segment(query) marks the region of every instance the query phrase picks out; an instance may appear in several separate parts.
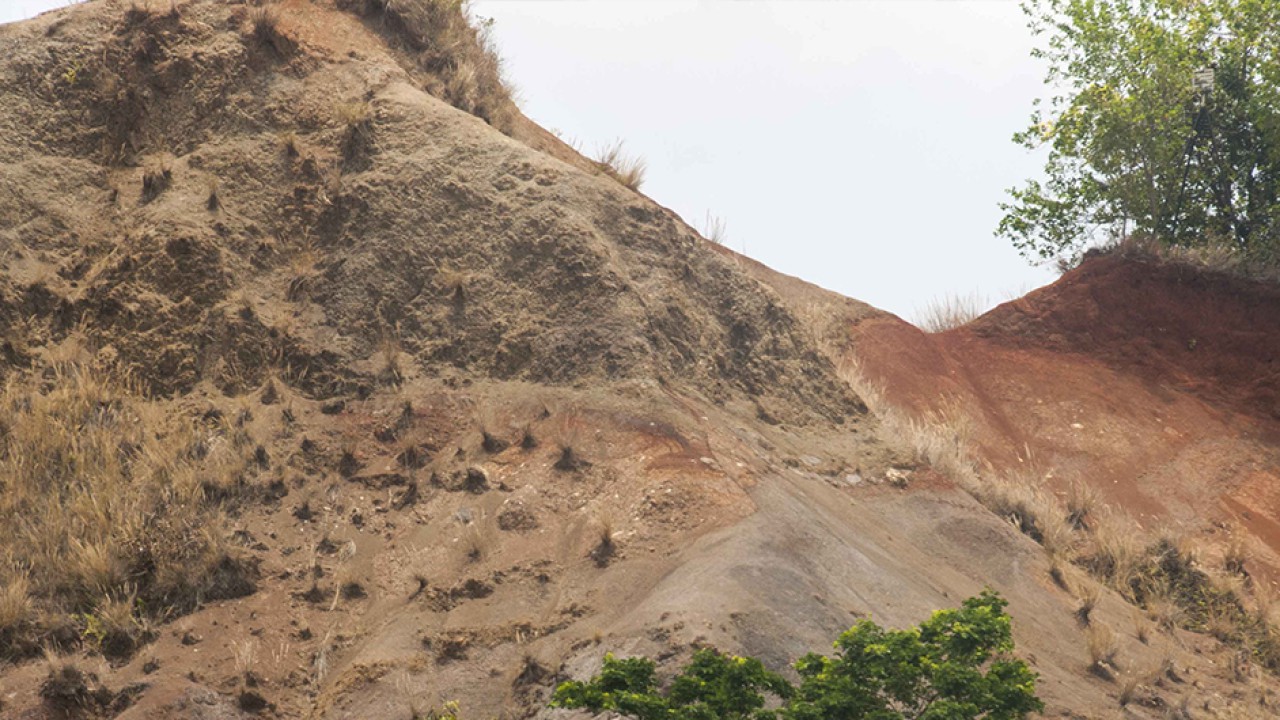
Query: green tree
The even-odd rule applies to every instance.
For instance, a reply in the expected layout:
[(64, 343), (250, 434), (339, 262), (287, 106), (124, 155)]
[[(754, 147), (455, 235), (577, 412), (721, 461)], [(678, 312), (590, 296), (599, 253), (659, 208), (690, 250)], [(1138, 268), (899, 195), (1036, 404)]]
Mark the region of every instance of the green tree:
[(1028, 129), (1015, 135), (1015, 141), (1029, 148), (1049, 148), (1044, 178), (1011, 190), (997, 233), (1011, 240), (1027, 257), (1072, 257), (1098, 240), (1130, 233), (1144, 234), (1171, 245), (1226, 244), (1253, 258), (1275, 260), (1280, 240), (1280, 4), (1274, 0), (1025, 0), (1023, 8), (1041, 45), (1033, 54), (1048, 62), (1047, 82), (1055, 91), (1046, 104), (1038, 100)]
[[(960, 608), (937, 611), (917, 628), (889, 631), (866, 619), (838, 637), (834, 658), (810, 653), (794, 665), (802, 683), (796, 688), (757, 661), (700, 650), (664, 693), (659, 690), (653, 662), (644, 658), (618, 659), (607, 655), (600, 675), (588, 681), (563, 683), (555, 692), (552, 706), (615, 712), (642, 720), (732, 720), (777, 718), (783, 720), (1011, 720), (1044, 708), (1034, 692), (1036, 676), (1024, 662), (1010, 656), (1013, 647), (1006, 601), (990, 590), (965, 601)], [(777, 709), (764, 709), (770, 698)]]
[(674, 679), (665, 695), (658, 692), (654, 662), (644, 658), (617, 659), (610, 654), (605, 656), (601, 674), (586, 682), (565, 682), (555, 690), (552, 706), (614, 712), (643, 720), (741, 720), (772, 717), (762, 709), (766, 703), (765, 693), (781, 698), (789, 697), (793, 689), (785, 679), (766, 670), (759, 660), (722, 654), (710, 649), (701, 649), (695, 653), (691, 663)]

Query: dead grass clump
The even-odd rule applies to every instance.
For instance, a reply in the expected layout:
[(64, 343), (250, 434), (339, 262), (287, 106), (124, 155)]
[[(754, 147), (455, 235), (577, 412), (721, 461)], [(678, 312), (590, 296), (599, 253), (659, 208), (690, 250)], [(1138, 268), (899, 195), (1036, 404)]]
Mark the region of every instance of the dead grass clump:
[(519, 445), (522, 450), (529, 451), (537, 448), (539, 443), (530, 425), (525, 425), (523, 429)]
[(1110, 513), (1100, 519), (1092, 535), (1093, 551), (1081, 559), (1084, 566), (1094, 575), (1102, 579), (1128, 599), (1134, 599), (1135, 582), (1146, 555), (1146, 549), (1131, 518), (1119, 513)]
[(293, 43), (281, 30), (279, 25), (280, 19), (278, 10), (272, 5), (266, 5), (252, 9), (249, 14), (250, 30), (250, 37), (260, 47), (269, 49), (278, 55), (285, 55), (291, 52), (294, 47)]
[(986, 477), (975, 491), (979, 501), (997, 514), (1007, 519), (1022, 532), (1040, 544), (1050, 553), (1068, 556), (1073, 552), (1076, 539), (1067, 511), (1053, 494), (1044, 488), (1045, 479), (1035, 474), (1021, 474)]
[(492, 434), (486, 430), (482, 430), (482, 447), (485, 452), (491, 454), (495, 454), (500, 453), (510, 447), (511, 443), (503, 439)]
[(1225, 571), (1233, 575), (1244, 577), (1249, 575), (1246, 566), (1250, 556), (1244, 537), (1240, 534), (1234, 534), (1224, 551), (1223, 562), (1223, 567)]
[(1139, 694), (1147, 680), (1146, 676), (1141, 673), (1133, 671), (1128, 671), (1120, 674), (1118, 699), (1120, 707), (1126, 707), (1138, 699)]
[(722, 246), (727, 241), (727, 226), (723, 220), (707, 211), (703, 224), (699, 231), (705, 239)]
[(344, 160), (348, 165), (359, 161), (370, 153), (374, 146), (373, 113), (372, 108), (367, 102), (341, 103), (336, 110), (337, 117), (344, 127), (341, 151)]
[(291, 159), (299, 157), (301, 153), (300, 145), (300, 141), (296, 132), (292, 131), (286, 131), (280, 135), (280, 140), (281, 146), (286, 156)]
[(143, 172), (141, 198), (143, 202), (149, 202), (153, 200), (169, 188), (172, 182), (172, 168), (167, 162), (161, 161), (147, 167)]
[(557, 470), (565, 472), (572, 472), (587, 466), (589, 463), (579, 456), (578, 452), (572, 444), (561, 444), (559, 456), (553, 467)]
[(97, 677), (91, 673), (85, 673), (73, 664), (50, 661), (49, 671), (39, 690), (41, 699), (46, 707), (63, 717), (73, 717), (80, 714), (90, 714), (108, 705), (113, 699), (112, 693), (99, 683)]
[(553, 433), (556, 444), (559, 449), (559, 456), (553, 465), (554, 469), (564, 472), (573, 472), (590, 466), (589, 462), (582, 457), (580, 445), (580, 433), (578, 423), (579, 414), (574, 408), (568, 408), (560, 413), (553, 425)]
[(1100, 678), (1109, 681), (1115, 681), (1117, 668), (1114, 663), (1118, 648), (1114, 634), (1108, 625), (1095, 623), (1090, 625), (1086, 633), (1086, 647), (1090, 661), (1089, 668), (1090, 672)]
[(219, 194), (220, 184), (217, 178), (211, 177), (206, 180), (206, 189), (207, 193), (206, 208), (211, 212), (216, 212), (221, 206), (221, 200)]
[(607, 517), (599, 518), (598, 538), (596, 544), (589, 553), (589, 557), (596, 563), (597, 567), (606, 567), (616, 555), (617, 545), (614, 536), (614, 527), (611, 519)]
[(647, 164), (642, 158), (632, 157), (625, 154), (622, 141), (618, 140), (614, 144), (601, 148), (595, 159), (596, 164), (599, 170), (631, 190), (638, 192), (643, 183)]
[(218, 532), (220, 511), (205, 495), (197, 467), (217, 468), (216, 458), (197, 459), (197, 440), (191, 426), (167, 420), (157, 408), (139, 399), (127, 386), (80, 366), (61, 366), (42, 387), (14, 378), (0, 390), (0, 412), (6, 431), (0, 435), (0, 623), (0, 658), (23, 657), (44, 645), (65, 645), (84, 639), (106, 654), (127, 654), (147, 638), (147, 621), (187, 611), (203, 600), (245, 595), (253, 590), (254, 567), (228, 548)]
[(949, 295), (931, 300), (924, 308), (916, 313), (917, 317), (915, 325), (928, 333), (942, 332), (963, 326), (980, 316), (988, 303), (985, 297), (975, 292), (968, 295)]
[(437, 269), (436, 278), (437, 284), (446, 297), (451, 299), (456, 310), (465, 305), (467, 293), (466, 288), (470, 278), (465, 272), (446, 267)]
[(1073, 585), (1069, 577), (1070, 567), (1069, 559), (1065, 557), (1060, 553), (1050, 553), (1050, 563), (1049, 574), (1054, 583), (1061, 589), (1068, 592), (1073, 592)]
[(1098, 491), (1092, 486), (1080, 481), (1074, 481), (1069, 485), (1065, 501), (1068, 514), (1068, 521), (1074, 529), (1085, 530), (1089, 520), (1101, 505), (1101, 501)]
[(1096, 586), (1091, 585), (1085, 588), (1080, 595), (1080, 604), (1077, 609), (1075, 615), (1082, 625), (1086, 627), (1092, 625), (1092, 612), (1096, 607), (1101, 597), (1101, 590)]
[(1153, 629), (1151, 621), (1135, 609), (1132, 617), (1134, 628), (1135, 637), (1144, 645), (1149, 645), (1152, 638)]
[(513, 91), (503, 76), (501, 59), (493, 45), (491, 20), (475, 18), (466, 0), (339, 0), (340, 7), (357, 12), (375, 22), (376, 26), (394, 36), (415, 56), (418, 68), (426, 74), (425, 84), (427, 91), (460, 109), (476, 116), (509, 135), (517, 117)]
[(469, 561), (473, 562), (477, 562), (483, 558), (485, 554), (487, 545), (485, 538), (478, 527), (473, 524), (468, 524), (464, 530), (462, 538), (462, 546)]
[(404, 380), (404, 373), (400, 361), (400, 356), (402, 352), (399, 329), (396, 327), (384, 326), (381, 333), (378, 349), (382, 362), (382, 366), (378, 374), (379, 380), (388, 385), (400, 385)]
[(1148, 616), (1162, 631), (1170, 632), (1183, 624), (1183, 612), (1165, 585), (1149, 589), (1146, 596), (1144, 605)]

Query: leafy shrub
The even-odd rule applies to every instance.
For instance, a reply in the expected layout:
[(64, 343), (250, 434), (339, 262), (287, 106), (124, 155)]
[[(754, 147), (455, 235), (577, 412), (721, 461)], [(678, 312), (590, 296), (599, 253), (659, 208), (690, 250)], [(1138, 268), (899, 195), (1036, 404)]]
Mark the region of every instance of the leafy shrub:
[[(1034, 692), (1036, 676), (1022, 660), (1012, 657), (1013, 644), (1006, 600), (988, 589), (955, 609), (939, 610), (917, 628), (902, 630), (885, 629), (866, 619), (838, 637), (833, 657), (809, 653), (794, 664), (802, 682), (795, 687), (754, 659), (724, 655), (710, 649), (699, 650), (663, 694), (659, 690), (653, 661), (642, 658), (619, 659), (607, 654), (601, 674), (586, 682), (568, 681), (557, 688), (551, 704), (556, 707), (614, 712), (641, 720), (677, 719), (686, 720), (918, 720), (1013, 720), (1044, 708)], [(777, 710), (764, 710), (770, 699), (778, 702)]]

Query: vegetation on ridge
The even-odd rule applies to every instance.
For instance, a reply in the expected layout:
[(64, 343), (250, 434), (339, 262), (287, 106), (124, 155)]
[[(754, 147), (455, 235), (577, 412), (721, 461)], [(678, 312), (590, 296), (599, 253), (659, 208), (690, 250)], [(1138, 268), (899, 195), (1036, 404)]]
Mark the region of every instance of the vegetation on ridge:
[(997, 231), (1028, 256), (1073, 258), (1095, 242), (1131, 235), (1149, 236), (1168, 246), (1225, 246), (1254, 261), (1274, 262), (1280, 252), (1280, 48), (1280, 4), (1266, 0), (1028, 0), (1023, 4), (1033, 32), (1044, 42), (1033, 54), (1049, 64), (1048, 83), (1058, 91), (1046, 104), (1037, 103), (1029, 128), (1015, 135), (1015, 141), (1031, 149), (1049, 147), (1044, 179), (1013, 189)]

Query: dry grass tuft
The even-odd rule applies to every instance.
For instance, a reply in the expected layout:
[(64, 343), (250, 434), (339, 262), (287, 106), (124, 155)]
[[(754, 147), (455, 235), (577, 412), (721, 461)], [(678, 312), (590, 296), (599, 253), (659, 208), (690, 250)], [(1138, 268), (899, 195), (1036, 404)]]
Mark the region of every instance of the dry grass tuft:
[(1240, 533), (1234, 533), (1224, 551), (1223, 560), (1223, 569), (1234, 576), (1247, 577), (1249, 576), (1246, 566), (1251, 556), (1244, 536)]
[(1102, 504), (1098, 491), (1088, 484), (1078, 481), (1073, 481), (1068, 487), (1066, 498), (1066, 507), (1068, 514), (1068, 521), (1072, 527), (1078, 530), (1085, 530), (1088, 522)]
[(345, 128), (342, 141), (342, 154), (345, 162), (349, 164), (356, 161), (370, 153), (374, 146), (373, 111), (369, 103), (365, 102), (341, 103), (336, 108), (337, 118)]
[(643, 159), (626, 155), (623, 148), (625, 144), (619, 139), (614, 144), (601, 148), (595, 159), (598, 169), (621, 184), (634, 191), (638, 191), (644, 182), (644, 176), (647, 166)]
[(1121, 707), (1126, 707), (1138, 699), (1138, 695), (1147, 681), (1147, 674), (1131, 671), (1121, 673), (1119, 680), (1120, 689), (1118, 695), (1118, 700)]
[(206, 181), (206, 190), (207, 194), (206, 207), (210, 212), (216, 212), (221, 206), (221, 200), (219, 194), (220, 184), (217, 178), (213, 177), (209, 177)]
[(727, 227), (723, 219), (713, 215), (707, 210), (702, 226), (698, 230), (704, 238), (716, 244), (723, 245), (727, 239)]
[(66, 646), (83, 637), (106, 654), (129, 654), (144, 637), (147, 619), (188, 611), (204, 600), (244, 595), (254, 590), (253, 567), (228, 548), (218, 532), (220, 511), (208, 499), (197, 468), (217, 468), (217, 460), (200, 451), (202, 444), (190, 425), (166, 420), (156, 407), (143, 402), (128, 386), (82, 366), (59, 366), (42, 386), (12, 378), (0, 393), (0, 561), (0, 659), (27, 656), (43, 645)]
[(280, 136), (280, 142), (286, 156), (291, 159), (299, 157), (301, 153), (299, 136), (293, 131), (285, 131)]
[(1075, 614), (1080, 623), (1087, 627), (1092, 625), (1092, 613), (1100, 600), (1101, 596), (1100, 588), (1094, 585), (1092, 585), (1083, 589), (1079, 597), (1080, 603)]
[(518, 115), (513, 90), (503, 75), (502, 61), (495, 48), (492, 37), (492, 21), (474, 16), (467, 0), (339, 0), (339, 7), (354, 11), (374, 21), (377, 27), (391, 34), (415, 56), (418, 70), (426, 74), (425, 83), (427, 91), (510, 135)]
[(1086, 632), (1086, 647), (1090, 661), (1089, 671), (1095, 675), (1107, 681), (1115, 681), (1117, 669), (1114, 662), (1119, 649), (1113, 632), (1108, 625), (1097, 623), (1092, 623)]
[(172, 169), (167, 161), (159, 161), (147, 167), (143, 172), (141, 198), (144, 203), (152, 201), (170, 187), (172, 180)]
[(967, 324), (981, 315), (987, 305), (987, 298), (975, 292), (968, 295), (949, 295), (929, 301), (924, 308), (916, 313), (915, 325), (929, 333), (937, 333), (957, 328)]
[(602, 515), (598, 520), (598, 540), (588, 556), (595, 562), (597, 566), (602, 568), (607, 566), (616, 554), (617, 548), (614, 526), (611, 518)]
[(294, 47), (293, 43), (281, 30), (279, 26), (280, 17), (277, 9), (272, 5), (266, 5), (252, 9), (249, 14), (250, 28), (250, 36), (260, 47), (268, 48), (278, 55), (285, 55), (292, 51)]

